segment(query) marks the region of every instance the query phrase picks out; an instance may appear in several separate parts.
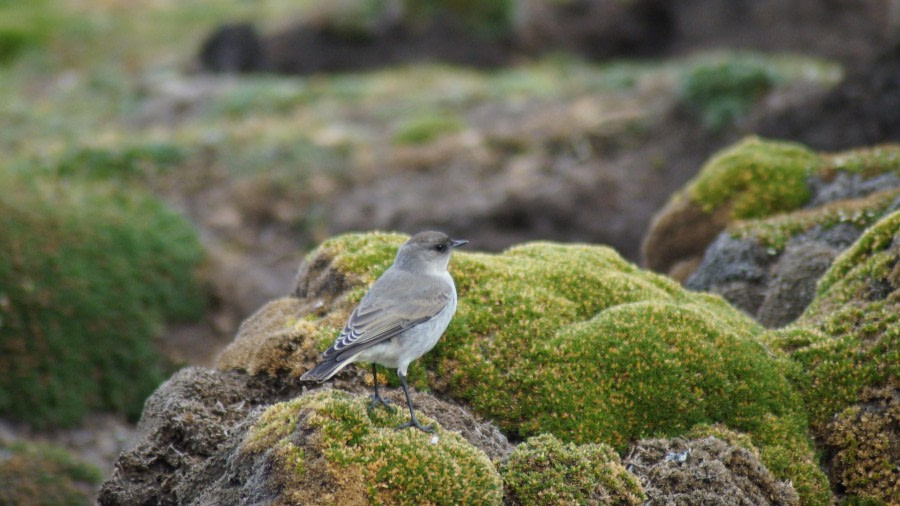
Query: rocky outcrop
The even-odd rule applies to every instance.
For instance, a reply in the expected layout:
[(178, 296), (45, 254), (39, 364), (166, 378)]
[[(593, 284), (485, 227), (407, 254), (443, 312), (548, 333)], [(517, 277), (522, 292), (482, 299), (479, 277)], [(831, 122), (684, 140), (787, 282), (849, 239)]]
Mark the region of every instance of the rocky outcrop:
[[(376, 413), (370, 420), (366, 414), (367, 397), (329, 389), (308, 390), (270, 377), (189, 367), (176, 374), (147, 401), (136, 442), (119, 457), (113, 477), (104, 484), (99, 497), (100, 504), (229, 504), (271, 502), (363, 504), (375, 498), (388, 503), (403, 502), (391, 493), (437, 496), (448, 493), (449, 502), (480, 497), (495, 503), (499, 501), (500, 483), (490, 459), (500, 459), (511, 450), (506, 438), (491, 425), (475, 419), (463, 409), (416, 391), (412, 396), (421, 420), (440, 421), (435, 441), (416, 431), (394, 432), (404, 414)], [(400, 454), (381, 463), (402, 468), (385, 469), (371, 459), (374, 451), (387, 445)], [(347, 473), (363, 473), (354, 477), (330, 474), (343, 463)], [(396, 479), (407, 479), (432, 489), (417, 489)], [(393, 392), (385, 397), (401, 403), (402, 394)], [(328, 439), (353, 434), (350, 441)], [(351, 454), (335, 454), (338, 446)], [(413, 474), (428, 473), (428, 480)], [(347, 425), (336, 429), (330, 423)], [(404, 465), (425, 467), (402, 469)]]
[[(874, 193), (900, 187), (900, 146), (889, 145), (830, 154), (816, 153), (801, 145), (751, 137), (715, 154), (700, 170), (654, 217), (642, 245), (642, 260), (651, 269), (668, 273), (682, 282), (697, 270), (710, 244), (723, 232), (723, 236), (710, 254), (702, 273), (698, 273), (691, 287), (715, 291), (712, 286), (737, 280), (758, 282), (774, 263), (772, 257), (784, 250), (790, 237), (806, 233), (807, 238), (837, 247), (846, 247), (854, 238), (831, 228), (843, 222), (855, 222), (858, 232), (891, 207), (891, 195), (884, 193), (867, 201), (836, 202), (862, 198)], [(734, 243), (736, 237), (752, 235), (750, 221), (769, 218), (773, 221), (761, 224), (770, 240), (744, 241), (745, 236)], [(757, 293), (753, 300), (742, 302), (742, 308), (754, 314), (764, 296)], [(725, 264), (732, 265), (731, 272), (715, 273), (708, 270)], [(779, 213), (798, 212), (795, 218), (775, 218)], [(735, 291), (723, 285), (721, 293)], [(822, 208), (820, 216), (813, 210)], [(811, 230), (819, 224), (821, 231)], [(767, 280), (758, 291), (764, 291)]]

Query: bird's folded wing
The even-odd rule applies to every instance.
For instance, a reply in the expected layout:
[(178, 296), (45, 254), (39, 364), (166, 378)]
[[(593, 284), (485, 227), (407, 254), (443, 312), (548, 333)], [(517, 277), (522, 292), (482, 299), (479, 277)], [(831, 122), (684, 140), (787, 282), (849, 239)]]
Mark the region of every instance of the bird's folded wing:
[(351, 315), (346, 325), (332, 347), (324, 353), (323, 358), (334, 358), (340, 361), (399, 334), (404, 331), (431, 319), (443, 310), (451, 300), (452, 288), (443, 284), (427, 286), (418, 286), (404, 292), (385, 297), (385, 292), (374, 287), (363, 299)]

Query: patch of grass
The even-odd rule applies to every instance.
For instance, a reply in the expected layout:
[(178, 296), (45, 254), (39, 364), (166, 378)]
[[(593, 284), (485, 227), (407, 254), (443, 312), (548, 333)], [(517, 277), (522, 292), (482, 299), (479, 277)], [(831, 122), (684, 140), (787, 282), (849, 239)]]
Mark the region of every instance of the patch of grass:
[(89, 147), (70, 149), (61, 158), (52, 170), (59, 177), (83, 177), (102, 180), (124, 180), (138, 178), (165, 171), (183, 161), (186, 157), (184, 150), (178, 146), (167, 143), (149, 143), (141, 145), (127, 145), (111, 149)]
[(461, 131), (464, 127), (462, 120), (458, 117), (451, 113), (445, 113), (435, 112), (431, 114), (421, 114), (415, 117), (410, 118), (402, 123), (398, 128), (394, 136), (394, 141), (399, 144), (409, 144), (414, 145), (427, 143), (443, 135)]

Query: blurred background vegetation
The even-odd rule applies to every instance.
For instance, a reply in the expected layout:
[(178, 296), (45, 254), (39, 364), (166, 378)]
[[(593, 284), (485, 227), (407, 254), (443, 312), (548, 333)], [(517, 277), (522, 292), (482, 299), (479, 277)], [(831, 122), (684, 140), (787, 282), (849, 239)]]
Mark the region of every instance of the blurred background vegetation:
[[(342, 198), (361, 191), (375, 201), (383, 197), (371, 188), (384, 177), (413, 178), (428, 171), (452, 173), (459, 164), (469, 167), (461, 178), (500, 176), (510, 180), (575, 164), (592, 171), (611, 170), (635, 149), (649, 144), (636, 162), (650, 173), (665, 173), (671, 161), (666, 141), (694, 154), (681, 162), (693, 171), (707, 154), (737, 135), (763, 103), (789, 100), (800, 90), (826, 91), (844, 76), (841, 63), (818, 56), (710, 48), (642, 58), (589, 59), (559, 45), (487, 68), (417, 61), (342, 73), (218, 75), (203, 72), (196, 58), (210, 34), (227, 23), (246, 22), (265, 35), (300, 21), (356, 41), (370, 39), (395, 22), (415, 33), (429, 30), (432, 20), (451, 15), (469, 36), (493, 47), (506, 47), (521, 27), (524, 5), (536, 2), (468, 0), (344, 0), (324, 3), (307, 0), (29, 0), (0, 0), (0, 279), (0, 436), (78, 426), (92, 412), (111, 412), (133, 423), (147, 397), (175, 368), (188, 363), (208, 364), (246, 316), (265, 300), (289, 292), (294, 271), (305, 251), (333, 233), (362, 228), (412, 229), (426, 223), (466, 230), (486, 218), (476, 213), (454, 221), (437, 222), (416, 203), (391, 202), (398, 209), (355, 208), (342, 218)], [(564, 231), (549, 238), (609, 242), (634, 259), (642, 227), (624, 225), (630, 235), (621, 238)], [(497, 249), (528, 237), (544, 237), (538, 225), (529, 233), (472, 230), (472, 235), (501, 237), (478, 247)], [(496, 211), (497, 229), (531, 218), (520, 209)], [(518, 189), (492, 190), (485, 200), (516, 201)], [(660, 200), (691, 174), (683, 172), (659, 187)], [(16, 458), (46, 459), (42, 451), (15, 449)], [(520, 207), (542, 210), (542, 200), (523, 198)], [(656, 205), (652, 200), (637, 220), (643, 226)], [(578, 6), (578, 1), (548, 0), (547, 4)], [(669, 131), (689, 135), (669, 142)], [(91, 483), (91, 473), (74, 478)]]

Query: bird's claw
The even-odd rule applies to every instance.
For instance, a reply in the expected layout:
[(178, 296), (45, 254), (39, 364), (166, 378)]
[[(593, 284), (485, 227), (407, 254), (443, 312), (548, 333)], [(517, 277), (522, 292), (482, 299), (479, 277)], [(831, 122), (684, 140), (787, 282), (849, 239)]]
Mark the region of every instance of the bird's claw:
[(407, 428), (414, 427), (426, 433), (433, 433), (435, 429), (434, 430), (434, 425), (423, 426), (414, 418), (407, 423), (397, 426), (395, 430), (399, 431)]
[(396, 412), (395, 408), (389, 405), (389, 401), (383, 398), (379, 395), (375, 394), (370, 397), (371, 401), (366, 409), (371, 412), (376, 406), (378, 404), (382, 405), (388, 412), (392, 414)]

